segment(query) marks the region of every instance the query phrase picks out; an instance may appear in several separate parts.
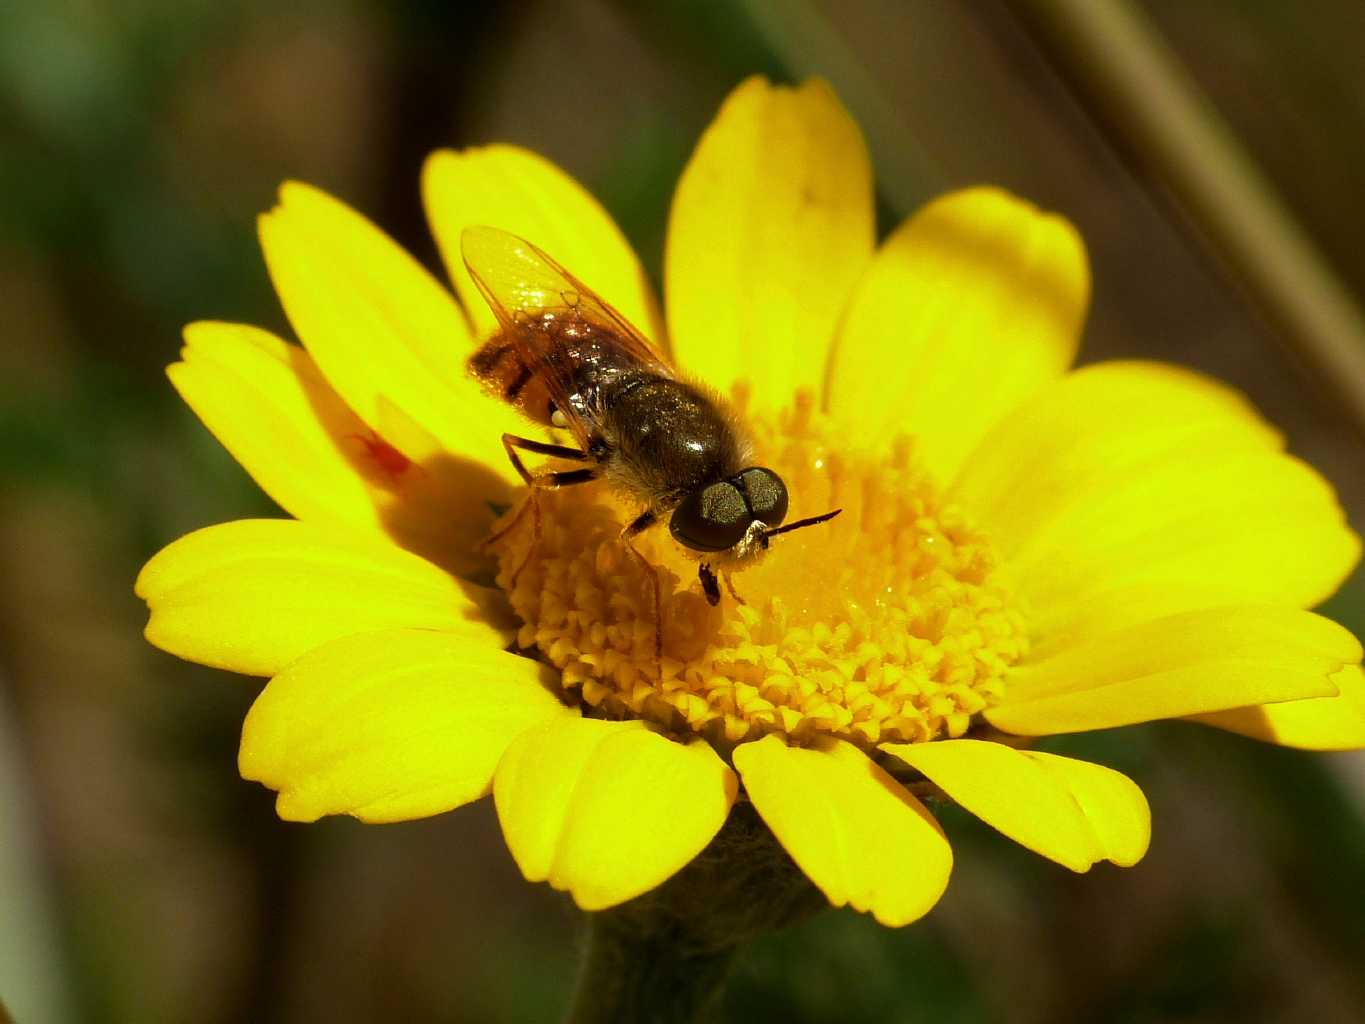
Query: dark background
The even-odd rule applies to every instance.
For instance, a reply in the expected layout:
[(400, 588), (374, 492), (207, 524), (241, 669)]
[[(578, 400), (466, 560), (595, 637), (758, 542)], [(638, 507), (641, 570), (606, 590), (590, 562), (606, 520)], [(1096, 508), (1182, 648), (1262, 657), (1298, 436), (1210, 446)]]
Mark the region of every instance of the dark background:
[[(147, 556), (185, 531), (274, 509), (179, 402), (163, 376), (187, 320), (219, 317), (286, 329), (255, 245), (254, 220), (286, 177), (313, 181), (355, 204), (435, 267), (416, 188), (421, 158), (434, 147), (509, 139), (548, 154), (590, 186), (617, 217), (657, 278), (671, 187), (696, 137), (732, 85), (755, 70), (787, 80), (825, 73), (864, 125), (878, 170), (884, 229), (944, 187), (995, 181), (1073, 218), (1091, 246), (1096, 294), (1083, 359), (1138, 355), (1192, 364), (1241, 386), (1336, 483), (1356, 524), (1365, 523), (1360, 444), (1156, 184), (1144, 154), (1112, 143), (1004, 1), (627, 2), (215, 4), (202, 0), (0, 1), (0, 993), (21, 1021), (538, 1021), (562, 1014), (572, 984), (581, 920), (567, 900), (519, 879), (486, 802), (436, 819), (375, 828), (340, 819), (293, 827), (274, 820), (271, 795), (235, 775), (237, 730), (258, 683), (186, 665), (147, 647), (130, 581)], [(892, 932), (850, 912), (828, 912), (746, 951), (726, 996), (732, 1020), (899, 1022), (1359, 1021), (1365, 1018), (1365, 764), (1360, 755), (1303, 755), (1188, 725), (1158, 725), (1052, 743), (1130, 772), (1152, 798), (1156, 838), (1142, 866), (1077, 876), (1022, 851), (961, 813), (945, 816), (959, 859), (948, 897), (922, 924)], [(1149, 0), (1146, 9), (1350, 287), (1364, 292), (1365, 165), (1365, 15), (1356, 0)], [(1328, 611), (1365, 633), (1365, 587), (1357, 576)]]

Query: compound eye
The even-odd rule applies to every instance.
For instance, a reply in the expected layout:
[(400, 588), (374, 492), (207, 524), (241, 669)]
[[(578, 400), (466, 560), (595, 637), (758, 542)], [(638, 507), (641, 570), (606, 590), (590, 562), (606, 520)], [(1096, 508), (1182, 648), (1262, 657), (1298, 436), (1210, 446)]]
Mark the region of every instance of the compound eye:
[(739, 474), (738, 480), (747, 495), (749, 507), (754, 517), (770, 527), (776, 527), (782, 523), (788, 511), (788, 494), (785, 485), (775, 472), (763, 467), (752, 467)]
[(670, 522), (670, 531), (677, 541), (690, 549), (707, 552), (728, 550), (739, 543), (753, 520), (742, 494), (731, 482), (719, 482), (691, 494), (674, 510)]

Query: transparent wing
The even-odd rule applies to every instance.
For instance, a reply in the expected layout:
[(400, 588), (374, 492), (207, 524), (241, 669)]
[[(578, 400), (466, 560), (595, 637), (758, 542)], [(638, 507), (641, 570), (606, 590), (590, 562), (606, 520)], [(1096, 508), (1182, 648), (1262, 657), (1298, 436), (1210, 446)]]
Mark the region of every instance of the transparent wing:
[(535, 245), (513, 234), (490, 226), (467, 227), (462, 235), (462, 255), (468, 271), (502, 328), (500, 344), (511, 343), (525, 372), (544, 386), (556, 408), (563, 412), (580, 443), (586, 447), (595, 430), (591, 405), (578, 400), (584, 381), (585, 361), (635, 364), (660, 376), (674, 377), (673, 370), (640, 332), (598, 295)]
[(461, 238), (463, 260), (473, 280), (505, 330), (515, 324), (538, 320), (547, 314), (580, 318), (618, 335), (619, 344), (639, 362), (672, 375), (671, 369), (653, 345), (628, 321), (596, 293), (537, 246), (509, 232), (486, 226), (466, 227)]

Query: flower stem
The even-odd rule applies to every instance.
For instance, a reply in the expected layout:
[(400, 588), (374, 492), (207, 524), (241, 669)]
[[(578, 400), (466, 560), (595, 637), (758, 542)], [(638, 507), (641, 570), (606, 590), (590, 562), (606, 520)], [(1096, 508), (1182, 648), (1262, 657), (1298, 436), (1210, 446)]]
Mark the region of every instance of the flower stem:
[(704, 1019), (717, 996), (738, 946), (707, 952), (693, 948), (674, 923), (647, 920), (637, 913), (615, 909), (590, 915), (588, 946), (568, 1024), (605, 1024), (624, 1021), (648, 1021), (663, 1024), (683, 1024)]
[(800, 920), (828, 904), (772, 836), (750, 804), (736, 804), (722, 830), (696, 859), (658, 888), (616, 908), (590, 915), (586, 954), (568, 1024), (629, 1021), (679, 1023), (708, 1019), (735, 954), (752, 938)]

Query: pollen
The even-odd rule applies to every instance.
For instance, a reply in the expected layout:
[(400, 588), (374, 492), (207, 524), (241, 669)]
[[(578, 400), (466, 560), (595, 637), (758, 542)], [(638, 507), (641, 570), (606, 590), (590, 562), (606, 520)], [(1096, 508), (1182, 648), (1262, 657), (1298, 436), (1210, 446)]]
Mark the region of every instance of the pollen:
[[(649, 719), (675, 734), (699, 733), (721, 749), (774, 732), (797, 744), (828, 734), (868, 747), (881, 741), (916, 742), (963, 735), (975, 715), (1002, 698), (1005, 670), (1026, 652), (1024, 618), (996, 573), (992, 547), (917, 464), (912, 439), (897, 439), (880, 455), (847, 451), (834, 427), (802, 394), (790, 410), (773, 418), (749, 417), (759, 459), (783, 477), (791, 495), (790, 521), (841, 507), (838, 519), (775, 538), (768, 553), (733, 574), (718, 606), (709, 606), (698, 583), (696, 557), (678, 547), (663, 524), (634, 539), (636, 558), (619, 536), (635, 512), (600, 482), (539, 493), (539, 539), (527, 514), (496, 543), (500, 581), (523, 623), (517, 641), (559, 667), (564, 688), (605, 717)], [(659, 618), (649, 573), (659, 582)]]

